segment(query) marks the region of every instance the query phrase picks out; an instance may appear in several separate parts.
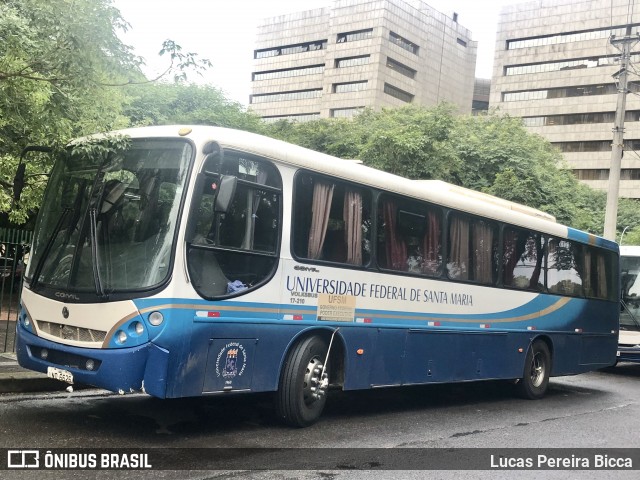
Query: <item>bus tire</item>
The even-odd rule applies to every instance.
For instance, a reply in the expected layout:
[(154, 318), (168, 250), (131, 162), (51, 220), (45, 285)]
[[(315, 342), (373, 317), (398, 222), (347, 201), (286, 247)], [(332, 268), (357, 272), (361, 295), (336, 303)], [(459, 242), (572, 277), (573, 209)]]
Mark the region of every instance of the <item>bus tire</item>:
[(527, 399), (536, 400), (542, 398), (546, 393), (550, 376), (551, 366), (551, 355), (548, 346), (544, 341), (539, 340), (532, 343), (527, 353), (524, 369), (523, 376), (517, 384), (517, 392), (520, 397)]
[(321, 376), (328, 349), (326, 341), (318, 336), (312, 336), (298, 342), (290, 351), (287, 356), (281, 375), (279, 388), (277, 393), (276, 406), (278, 415), (286, 424), (296, 427), (305, 427), (314, 423), (319, 419), (326, 402), (326, 395), (329, 367), (325, 366), (324, 382)]

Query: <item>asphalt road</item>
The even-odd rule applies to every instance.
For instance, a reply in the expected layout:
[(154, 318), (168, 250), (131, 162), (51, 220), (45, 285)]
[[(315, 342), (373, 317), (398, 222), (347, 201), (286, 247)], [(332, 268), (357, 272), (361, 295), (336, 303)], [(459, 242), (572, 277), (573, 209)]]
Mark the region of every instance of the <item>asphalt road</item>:
[[(157, 448), (301, 448), (318, 449), (318, 459), (334, 448), (419, 448), (528, 448), (533, 452), (549, 448), (590, 448), (595, 449), (640, 447), (640, 365), (623, 364), (613, 369), (551, 380), (549, 394), (541, 401), (531, 401), (514, 398), (509, 385), (499, 382), (399, 388), (358, 392), (331, 392), (324, 415), (319, 423), (306, 429), (292, 429), (282, 425), (275, 419), (269, 395), (216, 397), (172, 400), (160, 400), (139, 394), (120, 396), (94, 390), (66, 393), (7, 395), (0, 396), (0, 448), (30, 448), (37, 449), (86, 448), (99, 449), (152, 447)], [(325, 479), (398, 478), (638, 478), (638, 471), (408, 471), (335, 469), (335, 463), (327, 462), (329, 468), (298, 471), (180, 471), (123, 472), (119, 471), (81, 472), (76, 471), (0, 472), (2, 478), (123, 478), (320, 478)], [(311, 455), (307, 449), (301, 455)]]

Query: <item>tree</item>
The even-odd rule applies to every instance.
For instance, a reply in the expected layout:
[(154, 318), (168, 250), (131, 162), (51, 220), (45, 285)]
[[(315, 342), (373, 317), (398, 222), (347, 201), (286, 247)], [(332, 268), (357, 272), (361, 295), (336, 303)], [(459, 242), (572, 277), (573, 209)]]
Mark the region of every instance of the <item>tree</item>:
[[(554, 215), (559, 222), (601, 235), (603, 227), (605, 199), (604, 193), (592, 189), (579, 182), (568, 167), (563, 164), (561, 154), (546, 140), (525, 130), (521, 119), (500, 115), (496, 111), (484, 116), (456, 116), (451, 106), (440, 105), (430, 108), (410, 106), (398, 109), (366, 110), (352, 120), (328, 119), (305, 123), (279, 122), (268, 127), (269, 134), (307, 147), (344, 158), (359, 158), (367, 165), (413, 179), (439, 179), (536, 208)], [(640, 210), (636, 201), (621, 199), (619, 211), (619, 225), (640, 225)]]
[(181, 83), (153, 83), (149, 84), (130, 86), (126, 90), (129, 99), (123, 109), (123, 113), (129, 120), (132, 126), (172, 124), (189, 124), (210, 125), (241, 129), (257, 133), (264, 130), (264, 124), (257, 115), (250, 113), (239, 103), (228, 100), (220, 90), (211, 86), (188, 85)]
[[(8, 213), (13, 222), (21, 223), (40, 202), (43, 182), (36, 176), (25, 191), (19, 205), (13, 205), (11, 190), (20, 152), (27, 145), (51, 145), (60, 147), (75, 137), (125, 126), (130, 122), (121, 112), (125, 96), (123, 85), (148, 82), (139, 70), (143, 60), (133, 54), (131, 48), (122, 43), (116, 32), (127, 29), (127, 24), (109, 0), (3, 0), (0, 4), (0, 213)], [(162, 52), (169, 57), (166, 74), (182, 79), (186, 68), (206, 68), (209, 62), (197, 60), (195, 54), (181, 52), (180, 46), (169, 40), (164, 43)], [(48, 171), (51, 165), (44, 161), (27, 163), (27, 176)]]

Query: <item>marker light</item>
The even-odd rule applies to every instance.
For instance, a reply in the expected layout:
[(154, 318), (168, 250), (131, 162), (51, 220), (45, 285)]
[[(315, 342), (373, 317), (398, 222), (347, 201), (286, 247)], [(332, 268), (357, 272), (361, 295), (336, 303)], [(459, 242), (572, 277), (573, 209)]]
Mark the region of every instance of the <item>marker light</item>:
[(151, 312), (148, 318), (149, 323), (154, 326), (158, 326), (162, 324), (164, 320), (163, 314), (161, 312), (155, 311)]
[(123, 331), (119, 331), (119, 332), (117, 335), (117, 342), (121, 344), (125, 343), (127, 339), (127, 334)]

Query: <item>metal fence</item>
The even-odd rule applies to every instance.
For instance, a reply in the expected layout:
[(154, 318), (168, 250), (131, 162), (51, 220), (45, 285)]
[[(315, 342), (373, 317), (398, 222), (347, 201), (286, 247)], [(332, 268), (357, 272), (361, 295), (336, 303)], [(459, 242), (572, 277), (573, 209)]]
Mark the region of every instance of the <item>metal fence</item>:
[(23, 230), (0, 228), (0, 353), (15, 351), (15, 329), (19, 311), (19, 306), (22, 282), (25, 267), (28, 262), (29, 251), (32, 239), (32, 232)]

